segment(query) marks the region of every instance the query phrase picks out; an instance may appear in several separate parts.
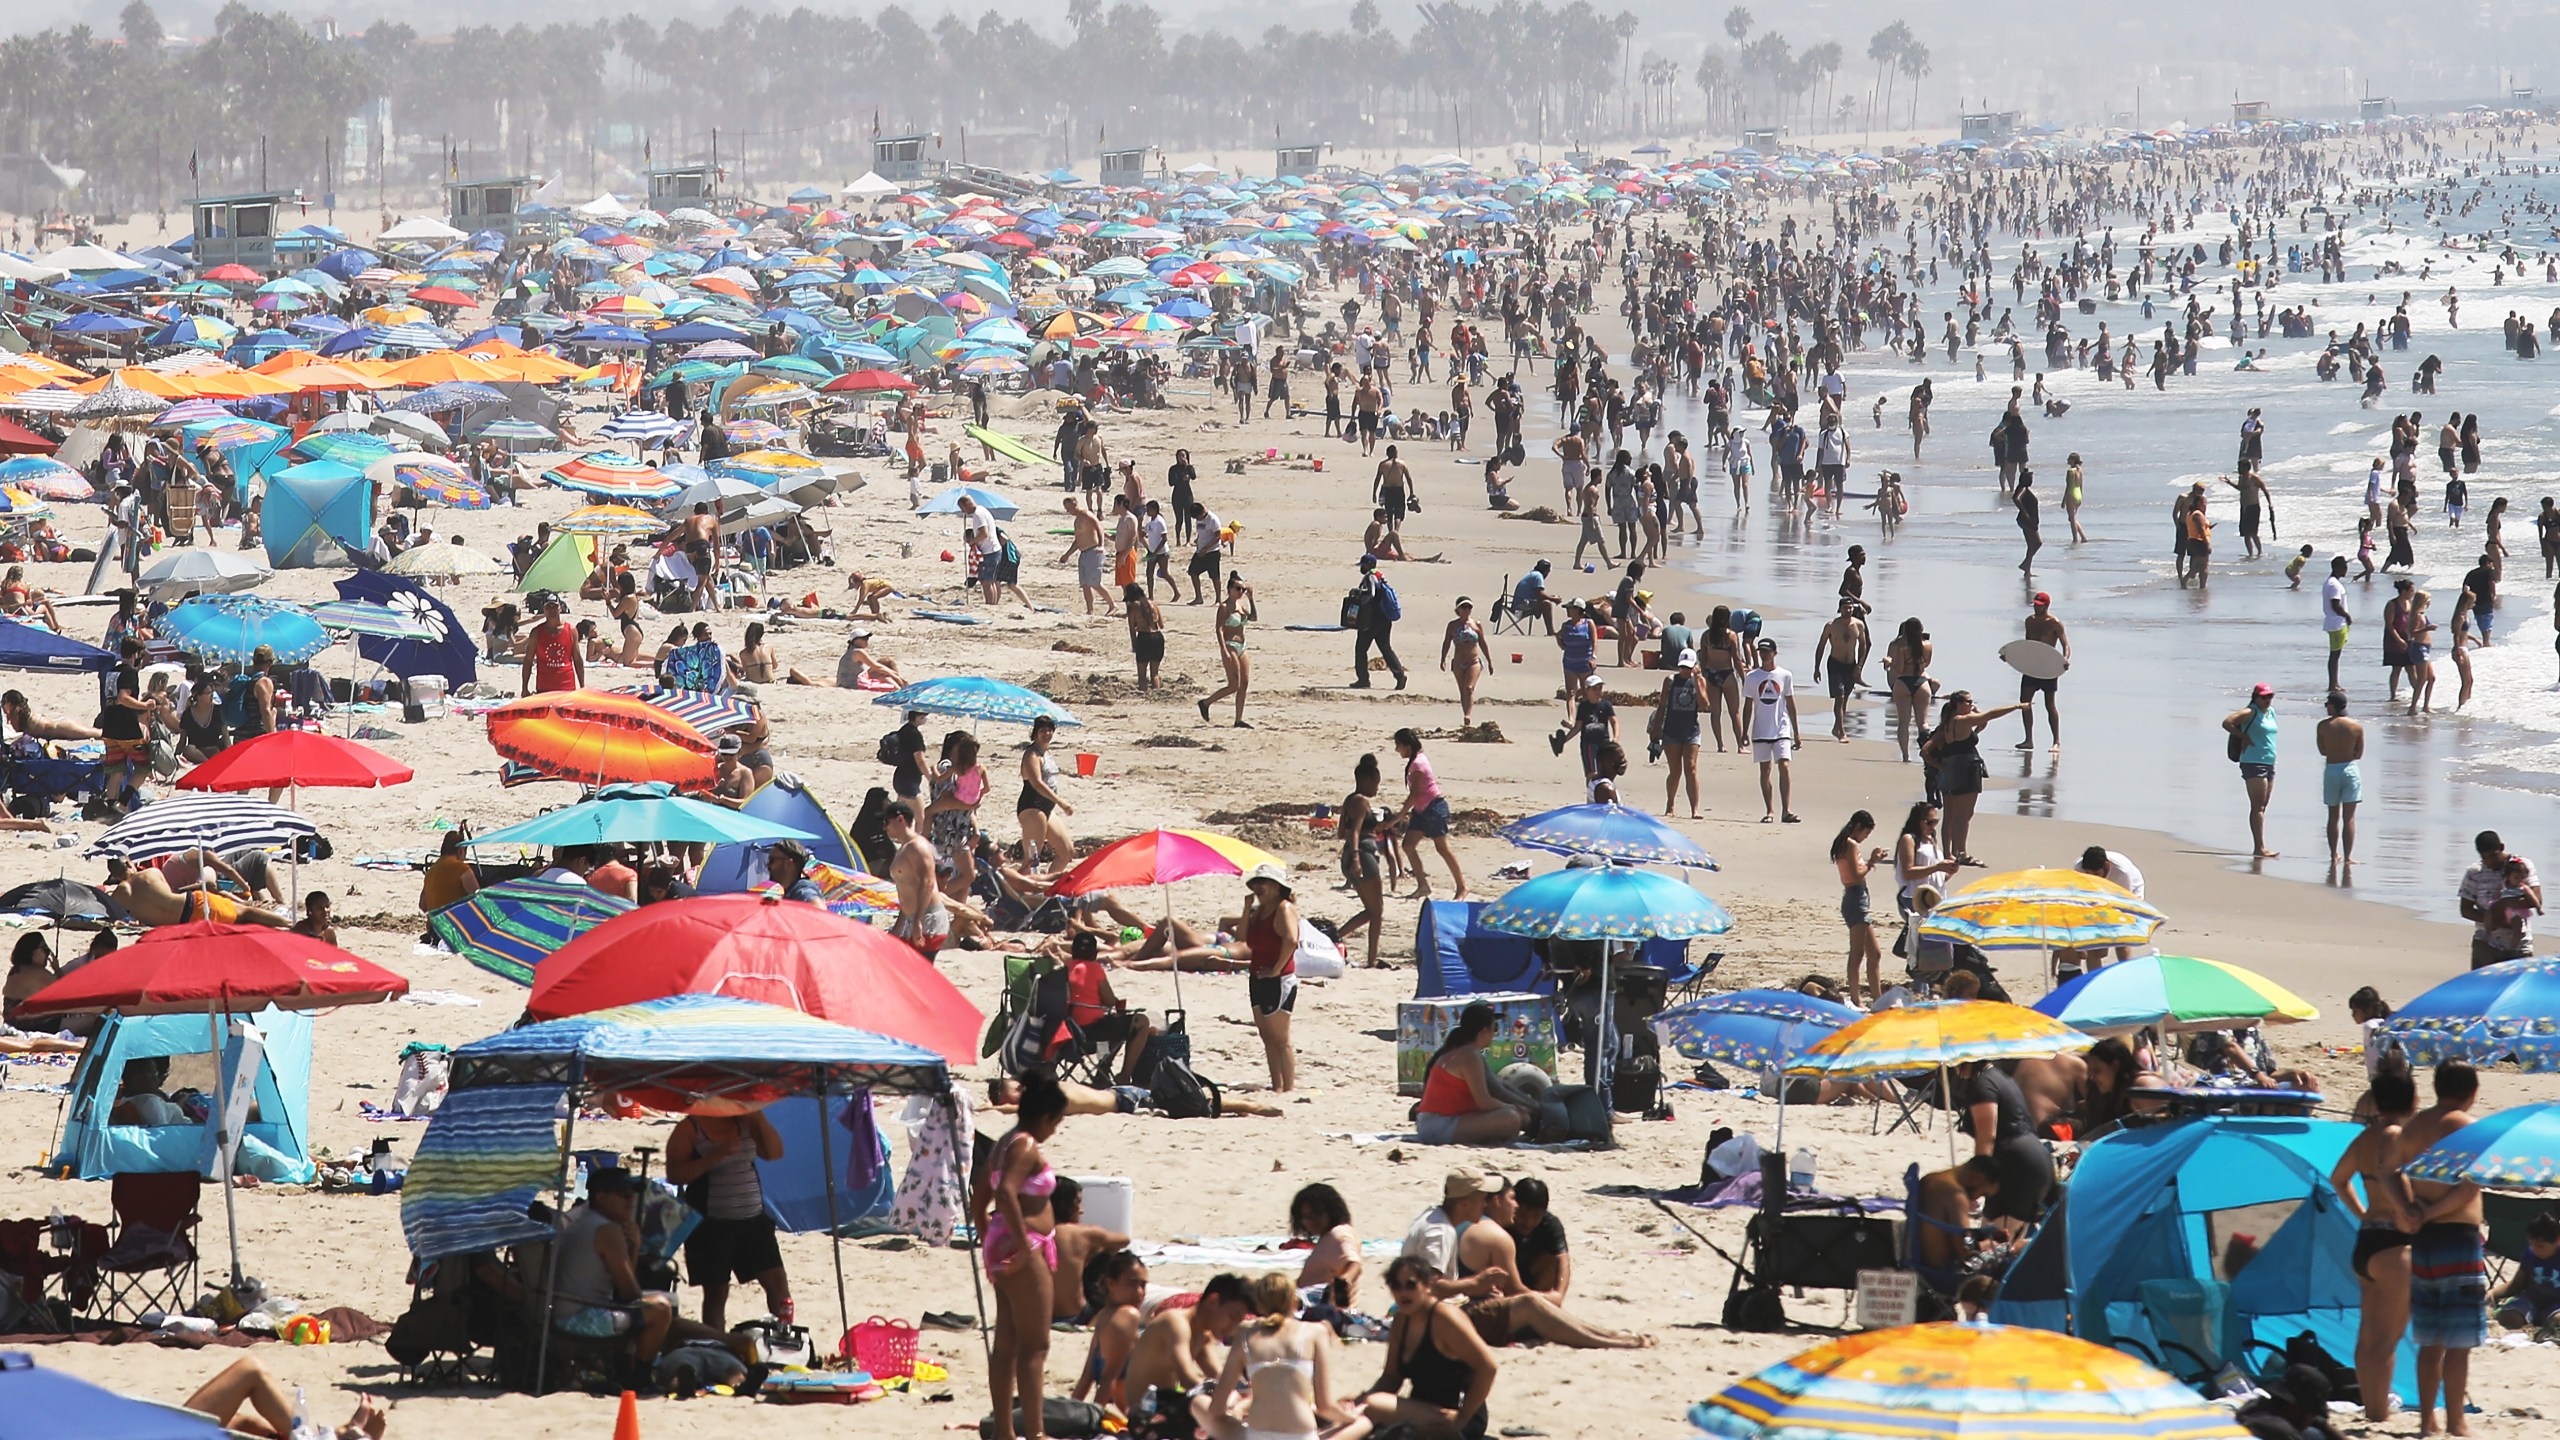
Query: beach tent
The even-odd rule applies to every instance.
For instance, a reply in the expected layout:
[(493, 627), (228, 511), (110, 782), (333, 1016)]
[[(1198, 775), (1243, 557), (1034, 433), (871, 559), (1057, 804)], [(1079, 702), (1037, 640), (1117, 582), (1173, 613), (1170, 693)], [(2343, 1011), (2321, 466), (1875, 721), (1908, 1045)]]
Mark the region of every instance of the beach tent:
[[(1416, 999), (1502, 992), (1553, 993), (1555, 983), (1544, 963), (1535, 955), (1531, 938), (1485, 929), (1480, 918), (1489, 902), (1433, 901), (1423, 903), (1418, 924)], [(1641, 962), (1679, 974), (1686, 971), (1688, 941), (1656, 939), (1646, 941)]]
[(515, 592), (530, 594), (545, 591), (553, 591), (574, 597), (592, 568), (595, 543), (593, 537), (565, 532), (555, 535), (514, 587)]
[[(782, 774), (750, 796), (741, 807), (743, 814), (796, 829), (820, 838), (805, 842), (815, 859), (849, 873), (867, 873), (867, 869), (821, 802), (795, 777)], [(706, 855), (695, 883), (698, 894), (743, 893), (768, 882), (765, 866), (767, 843), (717, 844)]]
[(116, 668), (117, 656), (100, 648), (14, 620), (0, 619), (0, 669), (39, 671), (88, 672), (102, 673)]
[[(874, 1130), (869, 1164), (856, 1164), (850, 1117), (857, 1105), (869, 1106), (869, 1096), (825, 1096), (827, 1121), (835, 1127), (831, 1139), (832, 1157), (839, 1171), (831, 1187), (826, 1164), (830, 1149), (819, 1137), (820, 1100), (802, 1095), (776, 1101), (763, 1111), (783, 1141), (785, 1151), (780, 1159), (755, 1161), (767, 1210), (781, 1229), (794, 1233), (826, 1232), (887, 1212), (896, 1187), (885, 1131)], [(834, 1220), (829, 1221), (831, 1195)]]
[(344, 474), (280, 474), (273, 476), (260, 508), (261, 531), (270, 564), (278, 570), (347, 564), (345, 551), (367, 551), (372, 543), (372, 485), (361, 472), (350, 469)]
[[(207, 1098), (217, 1092), (212, 1030), (201, 1013), (135, 1017), (109, 1013), (73, 1073), (62, 1139), (49, 1167), (66, 1168), (73, 1178), (96, 1180), (122, 1173), (196, 1173), (210, 1177), (215, 1159), (215, 1128), (209, 1121), (155, 1127), (110, 1123), (128, 1064), (165, 1058), (172, 1062), (160, 1093), (173, 1099), (190, 1089)], [(307, 1013), (268, 1008), (248, 1018), (265, 1037), (254, 1081), (256, 1107), (243, 1133), (237, 1170), (270, 1182), (308, 1185), (317, 1175), (307, 1149), (312, 1020)], [(240, 1063), (242, 1040), (226, 1033), (224, 1064)]]
[[(2184, 1377), (2232, 1362), (2253, 1373), (2280, 1367), (2287, 1339), (2307, 1331), (2334, 1358), (2353, 1357), (2360, 1317), (2359, 1287), (2351, 1263), (2358, 1228), (2326, 1178), (2360, 1128), (2343, 1122), (2283, 1117), (2214, 1115), (2117, 1131), (2087, 1146), (2054, 1210), (2009, 1272), (1990, 1317), (1994, 1322), (2060, 1331), (2127, 1351)], [(2402, 1340), (2395, 1388), (2414, 1395), (2414, 1350)]]

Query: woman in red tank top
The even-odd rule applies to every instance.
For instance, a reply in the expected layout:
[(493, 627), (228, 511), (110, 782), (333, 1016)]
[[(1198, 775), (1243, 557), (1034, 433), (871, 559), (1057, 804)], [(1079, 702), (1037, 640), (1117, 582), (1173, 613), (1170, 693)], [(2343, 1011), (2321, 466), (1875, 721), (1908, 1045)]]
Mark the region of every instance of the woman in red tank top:
[(1468, 1004), (1427, 1067), (1424, 1093), (1415, 1115), (1419, 1137), (1430, 1144), (1505, 1144), (1522, 1134), (1527, 1120), (1522, 1110), (1500, 1100), (1493, 1091), (1483, 1052), (1500, 1037), (1497, 1011), (1488, 1004)]
[(1240, 932), (1249, 956), (1249, 989), (1254, 1023), (1261, 1036), (1275, 1092), (1286, 1093), (1294, 1088), (1294, 1055), (1290, 1038), (1290, 1018), (1296, 997), (1295, 958), (1300, 921), (1285, 867), (1268, 862), (1256, 866), (1245, 876), (1248, 890)]

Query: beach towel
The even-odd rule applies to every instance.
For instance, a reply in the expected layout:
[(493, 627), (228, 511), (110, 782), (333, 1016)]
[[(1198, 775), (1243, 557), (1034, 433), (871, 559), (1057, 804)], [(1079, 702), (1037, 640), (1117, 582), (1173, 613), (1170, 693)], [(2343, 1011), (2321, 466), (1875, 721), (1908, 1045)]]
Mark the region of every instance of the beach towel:
[(716, 641), (707, 640), (686, 645), (670, 653), (664, 663), (665, 676), (670, 688), (711, 693), (726, 693), (728, 686), (727, 668), (724, 654)]
[[(1229, 1237), (1201, 1237), (1185, 1241), (1133, 1241), (1128, 1249), (1151, 1266), (1164, 1265), (1192, 1266), (1216, 1270), (1293, 1270), (1303, 1265), (1309, 1246), (1289, 1246), (1289, 1236), (1233, 1236)], [(1401, 1252), (1400, 1241), (1371, 1239), (1362, 1243), (1363, 1258), (1376, 1266), (1392, 1260)]]

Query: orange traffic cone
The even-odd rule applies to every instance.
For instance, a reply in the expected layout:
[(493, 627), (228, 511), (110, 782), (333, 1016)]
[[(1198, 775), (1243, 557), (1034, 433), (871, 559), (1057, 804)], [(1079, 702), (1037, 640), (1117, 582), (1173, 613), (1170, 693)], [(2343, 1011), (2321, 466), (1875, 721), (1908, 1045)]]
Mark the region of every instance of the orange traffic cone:
[(636, 1393), (626, 1389), (622, 1394), (612, 1440), (641, 1440), (641, 1434)]

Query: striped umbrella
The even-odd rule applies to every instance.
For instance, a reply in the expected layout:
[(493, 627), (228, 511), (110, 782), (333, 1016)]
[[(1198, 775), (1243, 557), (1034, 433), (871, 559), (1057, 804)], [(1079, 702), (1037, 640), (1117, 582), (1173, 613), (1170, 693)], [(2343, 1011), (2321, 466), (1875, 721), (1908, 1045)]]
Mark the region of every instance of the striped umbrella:
[(633, 908), (632, 903), (585, 885), (546, 881), (530, 877), (496, 883), (428, 917), (429, 928), (440, 942), (473, 965), (496, 976), (530, 988), (539, 961), (603, 921)]
[(486, 490), (466, 468), (451, 459), (421, 451), (407, 451), (389, 455), (366, 466), (367, 478), (378, 483), (392, 483), (408, 489), (425, 500), (471, 510), (486, 507), (490, 501)]
[(501, 416), (482, 425), (472, 432), (475, 438), (492, 441), (511, 447), (518, 444), (543, 444), (557, 442), (556, 433), (536, 421), (510, 416)]
[(2090, 1037), (2031, 1009), (2005, 1003), (1980, 1000), (1918, 1003), (1873, 1013), (1848, 1025), (1806, 1051), (1785, 1073), (1845, 1079), (1921, 1072), (1970, 1061), (2052, 1056), (2086, 1049)]
[(421, 351), (447, 350), (453, 347), (454, 338), (426, 323), (412, 322), (393, 325), (377, 332), (372, 343), (382, 348)]
[(627, 410), (613, 418), (596, 432), (599, 438), (611, 440), (648, 444), (676, 439), (690, 432), (691, 423), (666, 415), (646, 410)]
[(179, 402), (163, 411), (152, 420), (153, 429), (176, 428), (201, 420), (216, 420), (232, 418), (231, 413), (220, 403), (212, 399), (196, 398)]
[(699, 731), (666, 712), (630, 696), (587, 690), (537, 694), (510, 703), (488, 713), (488, 733), (493, 746), (502, 757), (556, 778), (589, 783), (663, 781), (687, 790), (708, 786), (714, 773), (712, 743)]
[(545, 471), (543, 477), (560, 486), (612, 500), (643, 501), (667, 499), (682, 491), (682, 485), (651, 468), (610, 452), (596, 451), (573, 457)]
[(1048, 697), (1020, 685), (983, 677), (955, 676), (917, 682), (875, 698), (874, 704), (899, 710), (1025, 724), (1046, 716), (1059, 726), (1079, 726), (1083, 723)]
[(48, 502), (29, 491), (12, 487), (0, 487), (0, 522), (26, 522), (50, 516), (52, 509)]
[(786, 445), (791, 438), (791, 433), (780, 426), (769, 421), (750, 419), (736, 419), (725, 422), (722, 427), (723, 436), (732, 444), (756, 447), (768, 447)]
[(140, 863), (199, 849), (221, 854), (241, 849), (283, 847), (318, 833), (315, 825), (287, 808), (243, 794), (184, 792), (142, 806), (103, 832), (84, 853), (93, 856), (118, 856)]
[(826, 468), (814, 458), (797, 452), (769, 448), (743, 452), (714, 461), (705, 467), (713, 475), (731, 475), (762, 482), (778, 477), (788, 478), (816, 474)]
[(1209, 832), (1184, 830), (1150, 830), (1103, 846), (1057, 877), (1052, 886), (1055, 893), (1073, 895), (1128, 887), (1161, 886), (1200, 876), (1239, 875), (1260, 864), (1286, 864), (1280, 858), (1238, 839)]
[(2229, 1411), (2208, 1403), (2192, 1389), (2128, 1355), (2059, 1332), (1977, 1323), (1941, 1323), (1845, 1335), (1741, 1381), (1689, 1411), (1690, 1423), (1719, 1440), (2141, 1440), (2246, 1440)]
[(2227, 1027), (2236, 1024), (2287, 1023), (2318, 1018), (2319, 1012), (2301, 997), (2252, 971), (2219, 961), (2180, 956), (2146, 955), (2088, 972), (2049, 993), (2032, 1008), (2090, 1034), (2123, 1034), (2149, 1026), (2178, 1030)]
[(385, 437), (361, 431), (326, 430), (309, 433), (289, 447), (289, 452), (304, 459), (326, 460), (358, 469), (363, 469), (398, 452), (398, 447)]
[(307, 660), (333, 644), (327, 632), (305, 611), (252, 595), (198, 596), (171, 609), (164, 623), (182, 652), (213, 662), (249, 663), (261, 645), (269, 649), (275, 658), (290, 664)]
[(319, 603), (310, 608), (309, 615), (327, 631), (369, 637), (412, 640), (431, 640), (437, 638), (433, 631), (408, 615), (385, 606), (361, 601), (338, 600)]
[(96, 493), (87, 479), (75, 468), (58, 460), (43, 456), (23, 455), (0, 460), (0, 485), (52, 500), (71, 501), (92, 499)]
[(1923, 935), (1991, 949), (2050, 950), (2144, 943), (2165, 920), (2165, 914), (2104, 877), (2063, 869), (2029, 869), (1985, 877), (1947, 895), (1919, 926)]
[(625, 505), (602, 504), (586, 506), (570, 511), (552, 525), (555, 533), (592, 536), (600, 538), (633, 538), (660, 533), (668, 528), (668, 522), (646, 511)]
[(78, 406), (86, 398), (82, 393), (55, 385), (50, 384), (30, 388), (11, 394), (0, 394), (0, 408), (39, 413), (66, 414)]
[(605, 693), (630, 695), (667, 712), (706, 734), (751, 724), (755, 718), (755, 707), (736, 696), (643, 683), (615, 688)]

